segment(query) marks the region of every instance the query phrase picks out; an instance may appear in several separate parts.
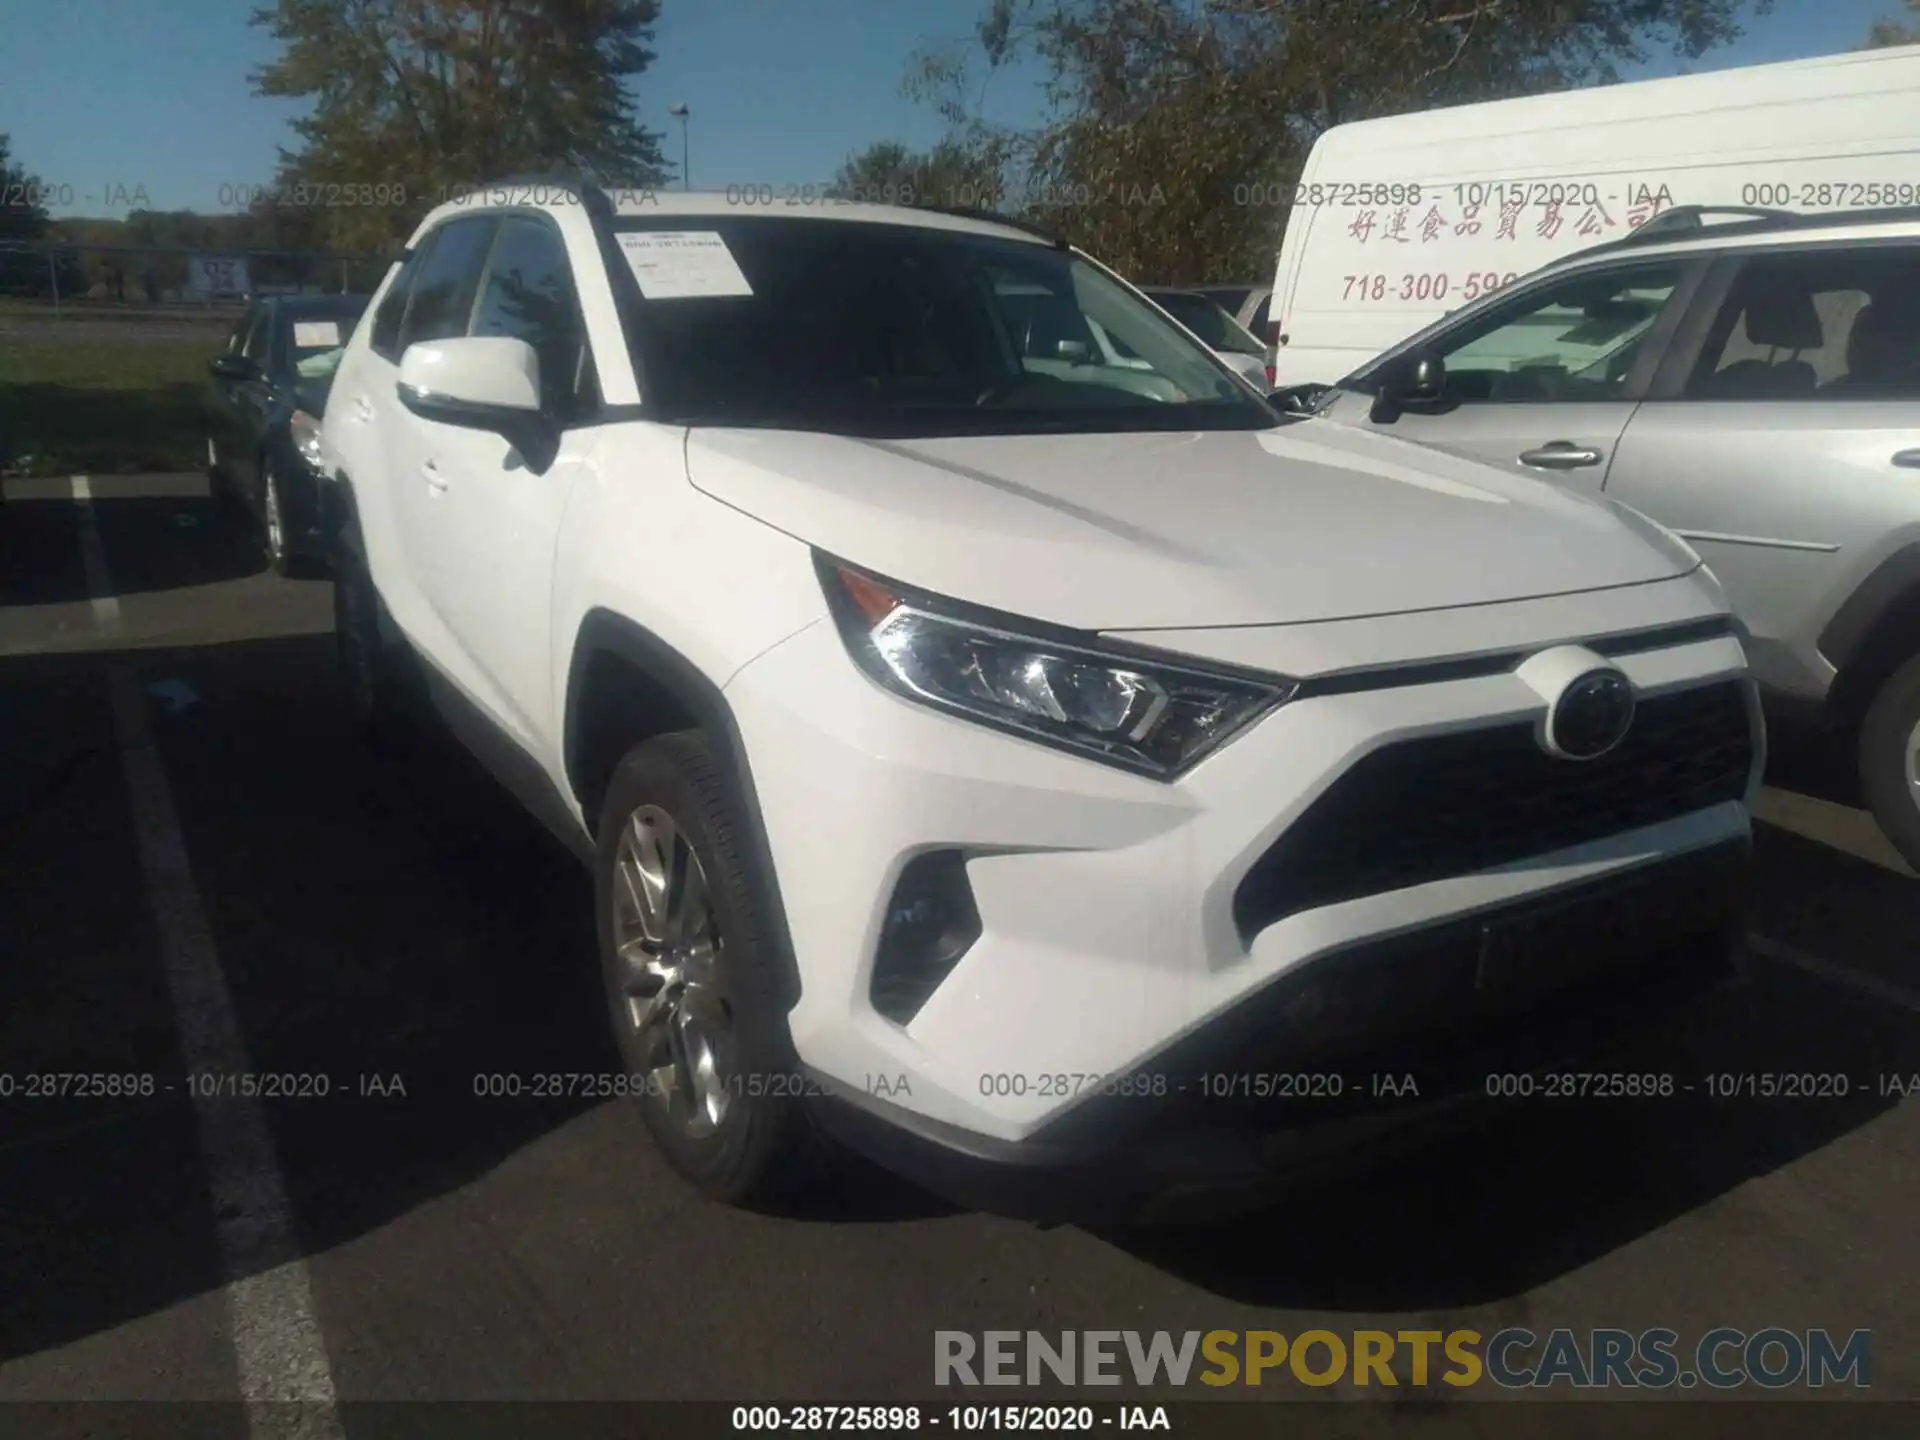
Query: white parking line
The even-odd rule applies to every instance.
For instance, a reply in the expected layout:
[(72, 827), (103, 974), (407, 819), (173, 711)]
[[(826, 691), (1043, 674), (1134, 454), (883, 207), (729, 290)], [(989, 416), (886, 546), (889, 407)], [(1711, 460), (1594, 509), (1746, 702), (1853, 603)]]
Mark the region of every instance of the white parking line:
[(120, 620), (120, 606), (110, 582), (88, 476), (75, 475), (70, 482), (73, 499), (80, 508), (80, 544), (83, 569), (90, 595), (92, 610), (97, 624), (108, 630), (117, 630)]
[(1758, 934), (1749, 933), (1746, 938), (1749, 951), (1760, 957), (1798, 970), (1866, 997), (1920, 1016), (1920, 995), (1866, 973), (1855, 971)]
[[(246, 1402), (251, 1435), (340, 1440), (333, 1381), (290, 1206), (264, 1111), (257, 1100), (196, 1089), (192, 1097), (227, 1283), (225, 1292), (242, 1401)], [(110, 695), (150, 909), (156, 921), (182, 1056), (188, 1076), (239, 1077), (249, 1073), (248, 1057), (217, 954), (137, 680), (128, 664), (116, 663), (109, 672)], [(118, 615), (86, 479), (74, 478), (74, 498), (82, 507), (82, 553), (96, 615), (117, 624)]]

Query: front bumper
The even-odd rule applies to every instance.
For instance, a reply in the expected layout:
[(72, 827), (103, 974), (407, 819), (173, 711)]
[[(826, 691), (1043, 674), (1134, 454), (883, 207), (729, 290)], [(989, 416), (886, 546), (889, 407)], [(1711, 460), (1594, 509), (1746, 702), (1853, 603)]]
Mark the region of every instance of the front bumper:
[[(1370, 956), (1481, 924), (1484, 916), (1745, 845), (1764, 744), (1739, 641), (1724, 635), (1633, 652), (1617, 660), (1646, 700), (1733, 685), (1750, 728), (1752, 767), (1712, 803), (1516, 855), (1473, 860), (1247, 920), (1234, 903), (1264, 855), (1368, 756), (1398, 744), (1532, 722), (1543, 702), (1512, 673), (1442, 671), (1413, 682), (1323, 695), (1285, 705), (1172, 785), (1120, 772), (913, 706), (881, 691), (857, 671), (827, 622), (803, 630), (745, 667), (726, 688), (750, 764), (800, 973), (800, 997), (788, 1018), (797, 1057), (810, 1074), (845, 1098), (836, 1124), (850, 1134), (886, 1127), (961, 1154), (1052, 1157), (1078, 1122), (1104, 1137), (1123, 1117), (1156, 1111), (1137, 1094), (1102, 1096), (1133, 1075), (1190, 1071), (1184, 1046), (1214, 1054), (1241, 1018), (1328, 975), (1371, 973)], [(872, 1004), (875, 961), (903, 873), (931, 851), (962, 859), (980, 934), (923, 1005), (901, 1023)], [(1422, 618), (1422, 645), (1443, 656), (1484, 651), (1488, 634), (1543, 648), (1567, 636), (1569, 600)], [(1697, 586), (1684, 580), (1577, 602), (1593, 634), (1631, 602), (1637, 626), (1689, 618), (1704, 602)], [(1275, 628), (1287, 646), (1364, 654), (1377, 628), (1406, 656), (1404, 620)], [(1340, 1033), (1324, 1015), (1301, 1031), (1257, 1030), (1286, 1038), (1271, 1069), (1291, 1069)], [(1400, 964), (1388, 988), (1409, 999), (1427, 997), (1438, 951)], [(1531, 950), (1535, 979), (1568, 979), (1564, 954), (1550, 946)], [(1167, 1155), (1165, 1173), (1217, 1167), (1184, 1150), (1185, 1134)], [(1354, 1037), (1398, 1046), (1393, 1028), (1366, 1022)], [(1712, 906), (1687, 934), (1723, 931), (1728, 917)], [(1200, 1130), (1177, 1108), (1144, 1129)], [(1321, 1118), (1370, 1127), (1382, 1117), (1322, 1112)]]
[[(1513, 1078), (1579, 1068), (1628, 1036), (1670, 1020), (1721, 990), (1742, 968), (1739, 917), (1751, 847), (1732, 842), (1564, 891), (1349, 948), (1300, 967), (1124, 1077), (1109, 1077), (1093, 1098), (1019, 1142), (999, 1141), (928, 1121), (863, 1091), (824, 1079), (818, 1122), (840, 1142), (960, 1205), (1038, 1219), (1133, 1221), (1211, 1216), (1267, 1201), (1324, 1175), (1432, 1144), (1520, 1093)], [(1524, 950), (1559, 961), (1554, 983), (1542, 988), (1489, 969), (1490, 937), (1522, 933)], [(1632, 1082), (1656, 1096), (1663, 1080), (1650, 1074)]]

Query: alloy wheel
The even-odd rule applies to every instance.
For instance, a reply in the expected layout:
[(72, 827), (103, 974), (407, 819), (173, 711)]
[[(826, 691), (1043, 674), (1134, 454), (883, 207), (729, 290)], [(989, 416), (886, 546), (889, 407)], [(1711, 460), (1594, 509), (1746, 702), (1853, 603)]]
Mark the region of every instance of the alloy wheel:
[(1920, 809), (1920, 721), (1916, 721), (1905, 741), (1905, 774), (1909, 797), (1916, 807)]
[(675, 1128), (692, 1140), (711, 1136), (724, 1122), (735, 1099), (737, 1047), (731, 1008), (721, 986), (722, 939), (714, 915), (705, 870), (689, 838), (663, 809), (644, 804), (633, 811), (623, 827), (615, 856), (612, 923), (616, 962), (616, 1010), (631, 1028), (628, 1048), (646, 1074), (646, 1099)]

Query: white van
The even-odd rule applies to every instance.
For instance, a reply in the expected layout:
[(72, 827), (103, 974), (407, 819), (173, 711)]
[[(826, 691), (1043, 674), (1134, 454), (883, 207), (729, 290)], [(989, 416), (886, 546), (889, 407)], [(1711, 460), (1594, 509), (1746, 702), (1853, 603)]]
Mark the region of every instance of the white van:
[(1330, 383), (1452, 310), (1564, 254), (1622, 236), (1672, 205), (1818, 211), (1920, 204), (1920, 46), (1907, 46), (1449, 108), (1334, 127), (1317, 141), (1295, 190), (1277, 270), (1267, 338), (1276, 345), (1275, 384)]

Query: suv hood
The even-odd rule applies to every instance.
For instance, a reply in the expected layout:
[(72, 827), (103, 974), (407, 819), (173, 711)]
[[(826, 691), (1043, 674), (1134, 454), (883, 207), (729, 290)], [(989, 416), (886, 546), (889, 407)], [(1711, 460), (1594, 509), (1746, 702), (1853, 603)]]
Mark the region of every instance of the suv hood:
[(851, 563), (935, 593), (1088, 631), (1176, 629), (1310, 622), (1500, 602), (1669, 579), (1700, 564), (1690, 549), (1630, 510), (1396, 439), (1310, 420), (1265, 431), (993, 436), (894, 441), (768, 429), (692, 428), (687, 435), (688, 478), (701, 491)]

